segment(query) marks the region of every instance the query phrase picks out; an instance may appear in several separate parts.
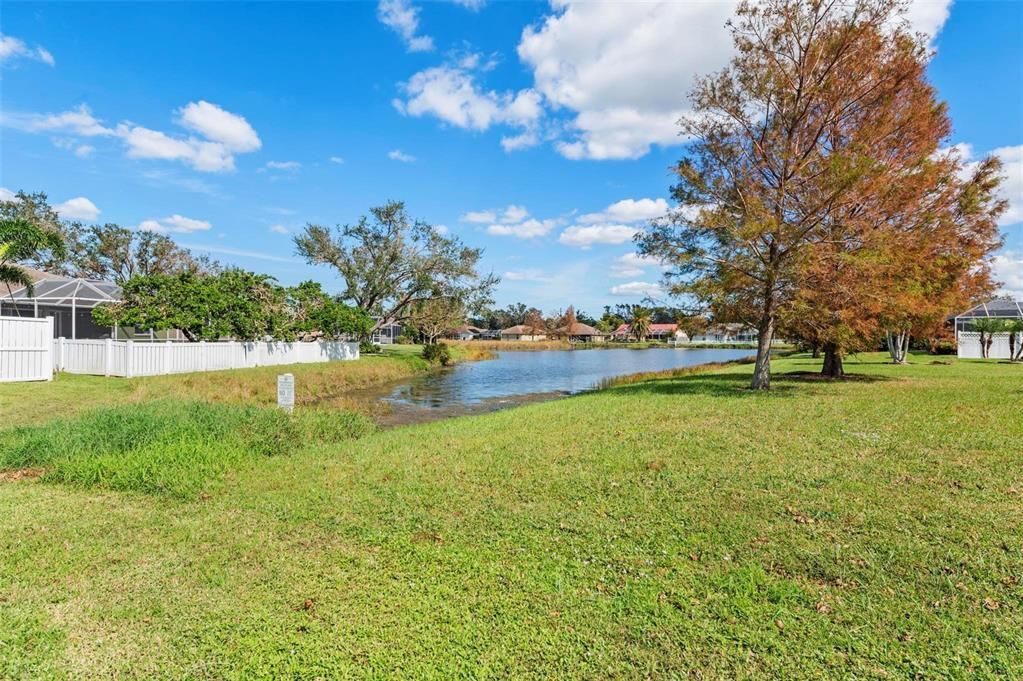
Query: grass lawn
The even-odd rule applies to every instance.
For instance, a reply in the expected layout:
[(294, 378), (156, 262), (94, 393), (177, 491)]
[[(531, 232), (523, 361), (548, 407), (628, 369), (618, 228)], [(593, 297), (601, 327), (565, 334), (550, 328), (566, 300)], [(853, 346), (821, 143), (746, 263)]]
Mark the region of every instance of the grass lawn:
[[(288, 455), (234, 457), (213, 493), (194, 496), (116, 490), (35, 479), (0, 482), (0, 678), (453, 678), (1020, 678), (1023, 665), (1023, 366), (914, 357), (911, 367), (892, 367), (879, 355), (864, 355), (847, 362), (853, 380), (828, 383), (798, 373), (819, 369), (819, 361), (798, 357), (775, 361), (776, 389), (768, 395), (744, 391), (749, 365), (623, 385), (604, 391), (500, 412), (331, 440), (304, 435)], [(53, 386), (0, 386), (0, 405), (7, 423), (41, 419), (32, 389), (55, 390)], [(74, 395), (52, 400), (48, 417), (107, 388), (110, 382), (75, 381)], [(68, 427), (72, 440), (95, 416)]]

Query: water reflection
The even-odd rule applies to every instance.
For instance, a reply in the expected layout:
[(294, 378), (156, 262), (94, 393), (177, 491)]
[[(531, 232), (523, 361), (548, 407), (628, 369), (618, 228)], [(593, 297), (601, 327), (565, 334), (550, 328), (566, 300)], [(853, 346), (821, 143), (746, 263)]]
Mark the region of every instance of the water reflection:
[(646, 350), (609, 349), (577, 351), (501, 351), (494, 360), (461, 363), (450, 369), (417, 378), (399, 385), (382, 397), (391, 407), (391, 415), (383, 421), (394, 423), (417, 422), (461, 414), (488, 411), (591, 389), (604, 379), (641, 372), (658, 371), (749, 357), (753, 351), (746, 349), (652, 349)]

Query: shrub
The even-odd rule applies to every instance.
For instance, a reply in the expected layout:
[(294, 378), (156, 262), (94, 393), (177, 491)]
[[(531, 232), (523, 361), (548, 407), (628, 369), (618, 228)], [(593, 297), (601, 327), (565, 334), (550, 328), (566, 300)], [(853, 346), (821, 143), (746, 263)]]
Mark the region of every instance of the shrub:
[(380, 347), (369, 340), (361, 340), (359, 344), (359, 348), (360, 354), (375, 354), (380, 352)]
[(441, 343), (434, 343), (423, 346), (422, 357), (432, 363), (438, 363), (443, 366), (449, 365), (451, 361), (451, 357), (450, 350), (447, 344)]

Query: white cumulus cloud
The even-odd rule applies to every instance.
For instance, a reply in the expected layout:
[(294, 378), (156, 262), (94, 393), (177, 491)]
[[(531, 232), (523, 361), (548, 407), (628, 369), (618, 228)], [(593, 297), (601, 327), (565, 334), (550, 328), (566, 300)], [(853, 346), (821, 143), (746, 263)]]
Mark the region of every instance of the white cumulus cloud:
[(92, 221), (98, 217), (101, 211), (92, 201), (85, 197), (76, 197), (54, 206), (54, 210), (62, 217), (67, 219)]
[(661, 198), (655, 199), (644, 198), (642, 199), (625, 199), (612, 204), (604, 211), (582, 215), (578, 218), (578, 222), (586, 224), (605, 222), (632, 222), (645, 221), (661, 217), (668, 213), (669, 206), (666, 200)]
[(502, 223), (489, 225), (486, 230), (488, 234), (499, 236), (511, 236), (523, 239), (531, 239), (546, 235), (558, 226), (559, 221), (554, 219), (539, 220), (534, 218), (530, 218), (514, 223)]
[[(725, 24), (733, 15), (738, 0), (719, 0), (715, 2), (681, 2), (674, 0), (643, 2), (588, 2), (584, 0), (551, 0), (552, 13), (538, 26), (524, 29), (518, 48), (519, 59), (533, 72), (534, 86), (555, 110), (564, 112), (567, 134), (554, 143), (558, 151), (569, 159), (625, 159), (643, 157), (653, 144), (667, 146), (682, 143), (677, 122), (689, 109), (687, 96), (696, 78), (722, 69), (733, 54), (732, 41)], [(951, 0), (915, 0), (906, 16), (914, 29), (935, 36), (947, 18)]]
[(641, 255), (632, 251), (615, 259), (612, 264), (610, 270), (609, 275), (614, 278), (631, 278), (640, 276), (646, 273), (647, 270), (653, 268), (664, 269), (663, 265), (656, 259)]
[(1023, 222), (1023, 145), (1002, 147), (991, 150), (988, 154), (976, 154), (973, 146), (967, 143), (959, 143), (939, 152), (943, 154), (956, 154), (964, 163), (963, 169), (964, 175), (968, 175), (975, 170), (983, 156), (993, 155), (999, 158), (1003, 165), (1002, 171), (1003, 181), (999, 188), (999, 196), (1008, 202), (1008, 208), (999, 220), (999, 225), (1008, 226)]
[(408, 52), (417, 52), (430, 51), (434, 49), (433, 39), (426, 35), (417, 35), (419, 27), (419, 8), (413, 6), (409, 0), (380, 0), (378, 7), (378, 19), (400, 36), (405, 43)]
[(287, 234), (290, 232), (286, 226), (279, 224), (275, 224), (270, 227), (270, 231), (274, 233), (281, 234)]
[[(178, 111), (177, 122), (192, 132), (201, 135), (175, 136), (126, 121), (110, 128), (93, 115), (91, 109), (84, 104), (65, 112), (53, 114), (2, 114), (0, 124), (33, 133), (59, 133), (75, 137), (116, 137), (124, 144), (128, 158), (145, 159), (176, 160), (204, 172), (221, 172), (235, 169), (235, 154), (253, 152), (261, 147), (261, 142), (253, 129), (244, 118), (204, 101), (188, 103)], [(86, 156), (95, 149), (90, 145), (80, 145), (76, 149), (77, 155)], [(75, 139), (69, 139), (67, 145), (75, 143)]]
[(265, 168), (270, 170), (295, 171), (301, 168), (302, 164), (296, 161), (270, 161), (265, 164)]
[(612, 244), (617, 245), (631, 241), (639, 230), (633, 226), (621, 224), (594, 224), (592, 225), (574, 225), (564, 230), (559, 238), (559, 242), (566, 245), (584, 249), (588, 249), (597, 244)]
[(178, 112), (180, 125), (201, 135), (209, 140), (223, 144), (229, 151), (241, 153), (256, 151), (263, 145), (256, 132), (244, 117), (225, 110), (215, 104), (201, 100), (184, 105)]
[(1017, 300), (1023, 300), (1023, 253), (1008, 251), (994, 257), (992, 263), (994, 278), (1002, 283), (1001, 293), (1008, 295)]
[(163, 233), (179, 233), (184, 234), (210, 230), (212, 226), (210, 222), (202, 220), (192, 219), (178, 214), (174, 214), (168, 217), (157, 219), (148, 219), (143, 221), (138, 225), (138, 229), (141, 230)]
[(388, 152), (388, 158), (405, 163), (411, 163), (417, 160), (415, 156), (406, 153), (398, 149)]
[(626, 297), (653, 297), (662, 296), (664, 292), (660, 285), (655, 283), (636, 281), (614, 286), (610, 290), (611, 295)]
[(503, 138), (501, 144), (508, 152), (536, 145), (539, 140), (536, 126), (543, 113), (540, 95), (533, 89), (499, 93), (493, 90), (486, 90), (477, 83), (472, 69), (479, 65), (478, 55), (472, 55), (472, 59), (463, 58), (458, 64), (432, 67), (415, 74), (405, 83), (400, 86), (407, 98), (393, 100), (394, 107), (404, 115), (417, 117), (431, 116), (462, 129), (484, 131), (497, 124), (517, 128), (521, 131)]
[(497, 218), (496, 213), (490, 210), (485, 210), (481, 211), (470, 211), (462, 215), (460, 219), (465, 222), (485, 224), (495, 222)]
[(11, 61), (17, 58), (26, 58), (32, 60), (39, 61), (51, 66), (55, 66), (55, 60), (52, 54), (47, 50), (40, 46), (31, 47), (22, 40), (13, 36), (0, 34), (0, 63)]

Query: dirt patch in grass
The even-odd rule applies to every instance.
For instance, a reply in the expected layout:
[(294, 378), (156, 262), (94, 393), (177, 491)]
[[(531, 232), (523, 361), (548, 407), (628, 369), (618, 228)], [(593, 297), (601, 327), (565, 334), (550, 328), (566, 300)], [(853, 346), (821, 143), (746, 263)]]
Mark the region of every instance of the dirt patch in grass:
[(0, 471), (0, 482), (12, 482), (24, 479), (35, 479), (41, 477), (46, 471), (42, 468), (24, 468), (5, 471)]

